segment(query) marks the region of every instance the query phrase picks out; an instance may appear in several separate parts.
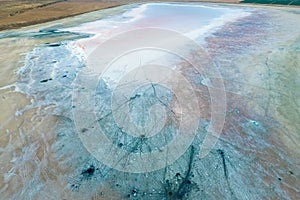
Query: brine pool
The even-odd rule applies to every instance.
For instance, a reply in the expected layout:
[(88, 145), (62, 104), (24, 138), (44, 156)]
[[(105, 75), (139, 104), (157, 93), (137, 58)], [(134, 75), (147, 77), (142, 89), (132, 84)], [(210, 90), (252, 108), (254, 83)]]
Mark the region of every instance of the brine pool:
[(299, 8), (272, 7), (194, 3), (150, 3), (127, 5), (15, 30), (0, 32), (0, 49), (2, 55), (0, 59), (0, 185), (1, 199), (210, 199), (300, 199), (300, 169), (299, 157), (300, 147), (300, 81), (300, 21)]

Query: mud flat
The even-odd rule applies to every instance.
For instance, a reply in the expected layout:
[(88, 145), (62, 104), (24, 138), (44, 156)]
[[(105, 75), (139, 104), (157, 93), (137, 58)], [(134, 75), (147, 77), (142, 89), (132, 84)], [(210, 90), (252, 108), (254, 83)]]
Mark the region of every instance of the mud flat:
[[(0, 49), (7, 56), (1, 57), (0, 90), (1, 111), (0, 120), (0, 190), (4, 199), (197, 199), (243, 199), (247, 198), (252, 199), (299, 199), (299, 166), (300, 136), (299, 117), (300, 34), (299, 13), (296, 8), (270, 8), (255, 6), (235, 6), (222, 4), (184, 3), (176, 4), (157, 3), (153, 4), (134, 4), (97, 11), (70, 18), (0, 33)], [(180, 58), (172, 59), (177, 64), (170, 66), (186, 77), (193, 87), (201, 108), (196, 135), (188, 149), (176, 161), (161, 169), (142, 173), (130, 173), (119, 171), (104, 164), (89, 153), (80, 138), (80, 134), (89, 134), (91, 128), (89, 120), (78, 118), (86, 124), (86, 128), (77, 130), (74, 115), (75, 106), (73, 97), (76, 78), (82, 69), (89, 69), (87, 59), (100, 43), (111, 37), (127, 31), (151, 27), (172, 30), (191, 39), (203, 47), (217, 67), (221, 77), (204, 76)], [(148, 112), (151, 106), (157, 103), (165, 107), (167, 120), (160, 132), (154, 136), (147, 138), (147, 134), (134, 137), (119, 127), (110, 113), (113, 111), (110, 105), (115, 78), (127, 74), (126, 66), (119, 69), (109, 71), (104, 79), (96, 80), (86, 77), (90, 84), (98, 83), (95, 91), (91, 91), (79, 88), (88, 93), (95, 93), (95, 107), (97, 123), (116, 147), (128, 152), (125, 159), (127, 163), (133, 162), (131, 155), (158, 151), (176, 136), (178, 128), (178, 117), (184, 114), (176, 106), (176, 98), (171, 89), (150, 84), (140, 88), (127, 99), (131, 106), (130, 113), (134, 122), (138, 124), (144, 124), (149, 121)], [(211, 122), (211, 111), (213, 104), (223, 99), (213, 98), (210, 91), (214, 91), (209, 81), (219, 80), (223, 81), (226, 103), (225, 122), (221, 135), (207, 156), (200, 159), (198, 154)], [(140, 51), (130, 57), (137, 65), (158, 59), (159, 64), (168, 63), (172, 57), (148, 51)], [(181, 149), (170, 149), (169, 157)], [(154, 121), (164, 118), (159, 111)], [(193, 55), (189, 48), (183, 47), (185, 53)], [(211, 66), (202, 65), (208, 72)], [(129, 39), (126, 44), (135, 42)]]

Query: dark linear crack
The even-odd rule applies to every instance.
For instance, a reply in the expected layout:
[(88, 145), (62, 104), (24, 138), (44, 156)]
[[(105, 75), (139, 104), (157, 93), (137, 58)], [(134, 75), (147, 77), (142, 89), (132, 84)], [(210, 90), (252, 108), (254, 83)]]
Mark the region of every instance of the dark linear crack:
[(225, 154), (223, 150), (219, 149), (217, 151), (220, 155), (222, 159), (223, 168), (224, 172), (224, 175), (227, 182), (228, 180), (228, 170), (226, 164), (225, 158)]
[(217, 151), (220, 155), (222, 160), (222, 164), (224, 172), (224, 175), (228, 188), (233, 199), (237, 199), (232, 189), (229, 181), (228, 170), (226, 163), (225, 154), (224, 150), (220, 149), (217, 150)]
[[(190, 155), (187, 169), (185, 174), (183, 177), (180, 173), (176, 173), (174, 177), (174, 180), (175, 178), (176, 182), (180, 182), (179, 186), (175, 186), (178, 185), (171, 182), (173, 181), (167, 180), (169, 179), (165, 180), (164, 186), (165, 192), (167, 199), (172, 200), (180, 200), (186, 197), (195, 186), (190, 179), (192, 174), (193, 161), (195, 149), (193, 146), (191, 146)], [(165, 176), (167, 172), (167, 168), (166, 168), (164, 174), (165, 172)]]

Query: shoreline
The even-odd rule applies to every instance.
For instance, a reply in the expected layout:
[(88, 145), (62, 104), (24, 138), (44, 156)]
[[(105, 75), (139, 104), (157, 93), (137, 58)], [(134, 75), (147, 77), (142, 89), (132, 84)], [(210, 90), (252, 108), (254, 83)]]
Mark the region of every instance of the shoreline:
[(233, 4), (253, 6), (259, 5), (260, 6), (267, 6), (296, 8), (300, 6), (298, 6), (271, 4), (242, 3), (242, 1), (236, 0), (192, 0), (174, 1), (170, 0), (158, 1), (147, 1), (131, 0), (126, 2), (120, 1), (109, 2), (105, 1), (100, 1), (94, 0), (83, 3), (77, 0), (72, 0), (70, 1), (46, 1), (43, 5), (42, 3), (38, 5), (27, 8), (23, 8), (26, 7), (31, 6), (30, 3), (22, 5), (16, 6), (18, 9), (14, 10), (8, 5), (4, 5), (1, 12), (3, 12), (0, 18), (0, 31), (11, 30), (38, 24), (44, 23), (75, 16), (99, 10), (107, 9), (115, 7), (137, 3), (149, 3), (172, 2), (187, 2), (194, 3), (198, 2), (209, 3), (220, 3)]

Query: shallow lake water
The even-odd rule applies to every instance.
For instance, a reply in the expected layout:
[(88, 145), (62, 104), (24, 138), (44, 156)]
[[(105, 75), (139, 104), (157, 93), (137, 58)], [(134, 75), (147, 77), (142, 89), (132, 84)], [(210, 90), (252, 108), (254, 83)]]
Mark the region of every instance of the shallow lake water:
[(11, 31), (0, 32), (0, 48), (3, 55), (0, 59), (0, 190), (2, 199), (300, 199), (300, 170), (299, 156), (300, 148), (300, 79), (300, 15), (297, 8), (279, 8), (252, 6), (235, 6), (223, 4), (179, 3), (154, 3), (150, 4), (136, 4), (98, 11), (74, 17)]

